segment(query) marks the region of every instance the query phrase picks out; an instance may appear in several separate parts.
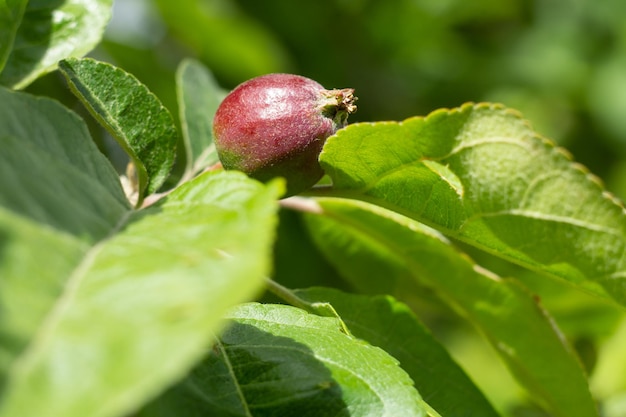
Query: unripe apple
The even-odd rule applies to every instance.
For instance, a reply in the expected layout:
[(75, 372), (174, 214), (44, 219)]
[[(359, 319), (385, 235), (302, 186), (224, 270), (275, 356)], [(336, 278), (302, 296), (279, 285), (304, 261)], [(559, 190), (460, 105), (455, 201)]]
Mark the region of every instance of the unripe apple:
[(215, 145), (223, 168), (240, 170), (261, 181), (266, 181), (275, 177), (284, 177), (287, 182), (287, 195), (293, 195), (311, 187), (324, 175), (318, 157), (327, 138), (346, 125), (348, 115), (356, 110), (353, 89), (327, 90), (317, 82), (302, 76), (287, 74), (269, 74), (246, 81), (235, 88), (221, 103), (215, 115), (213, 127)]

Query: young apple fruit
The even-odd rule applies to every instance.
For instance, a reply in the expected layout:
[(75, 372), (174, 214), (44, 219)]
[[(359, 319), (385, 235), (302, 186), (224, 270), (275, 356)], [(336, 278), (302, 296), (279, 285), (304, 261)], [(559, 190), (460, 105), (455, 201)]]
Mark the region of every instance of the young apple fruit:
[(348, 115), (356, 111), (354, 89), (341, 89), (327, 90), (317, 82), (302, 76), (287, 74), (269, 74), (246, 81), (235, 88), (221, 103), (215, 115), (213, 127), (215, 145), (223, 168), (239, 170), (260, 181), (267, 181), (275, 177), (284, 177), (287, 182), (287, 195), (293, 195), (309, 188), (319, 181), (323, 174), (318, 157), (327, 138), (346, 125)]

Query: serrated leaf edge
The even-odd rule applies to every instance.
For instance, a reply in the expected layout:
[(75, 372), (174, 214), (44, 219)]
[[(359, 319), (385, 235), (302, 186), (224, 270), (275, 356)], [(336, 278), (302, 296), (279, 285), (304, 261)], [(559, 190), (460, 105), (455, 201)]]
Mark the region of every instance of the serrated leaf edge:
[[(111, 123), (102, 116), (102, 113), (108, 117), (110, 112), (106, 111), (100, 112), (92, 106), (92, 103), (98, 103), (100, 110), (105, 110), (102, 100), (96, 99), (92, 89), (81, 83), (82, 89), (79, 89), (75, 81), (80, 81), (75, 77), (70, 78), (67, 74), (66, 76), (71, 89), (79, 98), (95, 119), (115, 138), (117, 142), (131, 158), (136, 168), (140, 186), (139, 189), (139, 197), (136, 207), (140, 207), (142, 201), (145, 196), (146, 191), (150, 186), (151, 180), (147, 168), (128, 144), (126, 138), (116, 119), (110, 118)], [(68, 68), (75, 74), (71, 63), (89, 62), (94, 64), (99, 67), (106, 67), (112, 70), (115, 75), (120, 75), (131, 80), (135, 84), (135, 88), (139, 89), (148, 96), (153, 98), (154, 102), (158, 104), (158, 110), (167, 115), (173, 133), (178, 137), (178, 132), (175, 125), (173, 117), (169, 111), (162, 103), (158, 97), (144, 84), (132, 74), (114, 65), (91, 58), (67, 58), (59, 62), (59, 68), (64, 74), (69, 73)], [(88, 96), (92, 101), (83, 99), (81, 92), (89, 92)], [(173, 162), (169, 165), (168, 170), (172, 170)]]

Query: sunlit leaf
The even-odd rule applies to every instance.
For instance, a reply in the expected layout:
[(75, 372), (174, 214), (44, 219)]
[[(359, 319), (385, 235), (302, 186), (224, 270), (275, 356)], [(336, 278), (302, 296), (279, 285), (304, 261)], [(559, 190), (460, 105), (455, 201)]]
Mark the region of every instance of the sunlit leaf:
[(311, 288), (294, 292), (310, 302), (329, 302), (353, 335), (383, 349), (399, 361), (402, 367), (411, 377), (424, 400), (443, 417), (452, 416), (473, 415), (484, 417), (499, 416), (482, 394), (453, 360), (443, 346), (439, 344), (406, 305), (389, 296), (367, 296), (350, 294), (327, 288)]
[(398, 123), (353, 124), (329, 139), (321, 156), (322, 165), (334, 181), (334, 189), (330, 193), (366, 200), (404, 214), (434, 227), (448, 235), (512, 261), (566, 280), (585, 289), (611, 297), (626, 305), (626, 218), (623, 208), (603, 190), (596, 179), (580, 166), (574, 163), (564, 151), (535, 134), (517, 113), (498, 106), (469, 104), (457, 109), (437, 111), (425, 118), (417, 117)]
[(211, 345), (227, 308), (256, 296), (270, 267), (270, 253), (276, 219), (276, 200), (282, 187), (276, 183), (264, 186), (237, 172), (205, 173), (175, 190), (164, 201), (134, 212), (126, 200), (114, 170), (92, 142), (83, 121), (55, 101), (0, 89), (0, 224), (0, 378), (0, 416), (114, 417), (127, 414), (183, 376)]
[(139, 202), (144, 195), (156, 192), (167, 178), (175, 160), (176, 155), (175, 150), (178, 138), (178, 134), (170, 113), (148, 89), (132, 75), (111, 65), (90, 59), (73, 59), (60, 61), (60, 69), (67, 79), (72, 90), (94, 116), (112, 135), (133, 160), (137, 173), (139, 185)]
[(278, 305), (246, 304), (234, 309), (228, 316), (231, 322), (208, 357), (194, 370), (184, 383), (150, 406), (142, 416), (159, 416), (159, 412), (183, 401), (188, 415), (247, 416), (290, 415), (343, 416), (425, 416), (425, 408), (409, 377), (398, 366), (397, 361), (381, 350), (343, 333), (339, 319), (314, 315), (290, 306)]
[[(516, 377), (536, 401), (544, 405), (554, 416), (571, 417), (588, 417), (597, 415), (595, 404), (590, 394), (585, 373), (573, 350), (531, 293), (515, 280), (500, 278), (479, 267), (435, 231), (415, 221), (388, 210), (359, 201), (327, 198), (319, 200), (321, 214), (306, 216), (312, 234), (319, 247), (348, 280), (359, 289), (379, 288), (389, 277), (414, 280), (428, 286), (485, 335)], [(387, 273), (369, 274), (362, 272), (369, 268), (379, 271), (387, 267)], [(399, 297), (407, 296), (402, 292)]]
[(17, 32), (12, 50), (5, 67), (0, 77), (0, 84), (16, 88), (24, 88), (38, 77), (55, 69), (59, 60), (70, 57), (80, 57), (92, 50), (101, 40), (105, 27), (111, 16), (112, 0), (35, 0), (29, 1), (21, 24)]

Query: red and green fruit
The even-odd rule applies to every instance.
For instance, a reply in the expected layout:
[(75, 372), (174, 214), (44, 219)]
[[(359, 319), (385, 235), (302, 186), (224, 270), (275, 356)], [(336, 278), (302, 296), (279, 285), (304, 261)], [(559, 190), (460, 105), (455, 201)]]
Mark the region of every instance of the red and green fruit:
[(213, 125), (215, 145), (221, 162), (225, 169), (237, 169), (261, 181), (267, 181), (275, 177), (284, 177), (287, 182), (287, 195), (293, 195), (309, 188), (319, 181), (323, 174), (318, 157), (327, 138), (346, 125), (348, 115), (356, 110), (354, 89), (343, 89), (327, 90), (317, 82), (302, 76), (287, 74), (269, 74), (246, 81), (234, 89), (223, 101), (216, 112)]

